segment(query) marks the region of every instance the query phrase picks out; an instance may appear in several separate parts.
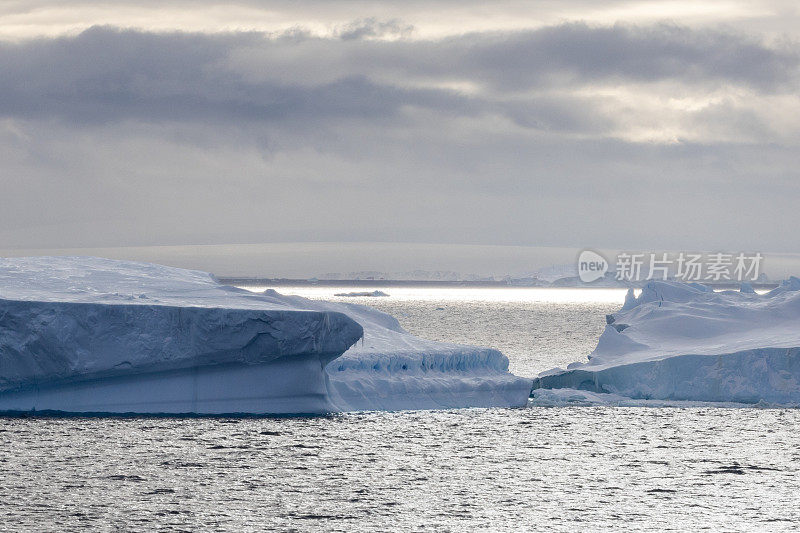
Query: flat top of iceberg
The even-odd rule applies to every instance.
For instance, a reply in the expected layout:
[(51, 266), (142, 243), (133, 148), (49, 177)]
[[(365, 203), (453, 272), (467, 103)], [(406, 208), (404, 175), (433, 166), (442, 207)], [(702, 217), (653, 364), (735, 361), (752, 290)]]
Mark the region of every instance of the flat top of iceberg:
[(18, 258), (0, 258), (0, 298), (23, 301), (159, 305), (199, 307), (222, 307), (231, 309), (286, 310), (293, 309), (287, 302), (279, 298), (267, 298), (242, 289), (219, 284), (211, 274), (200, 271), (182, 269), (155, 264), (116, 260), (94, 257), (22, 257)]
[(623, 309), (613, 314), (587, 364), (579, 367), (594, 370), (626, 363), (657, 360), (683, 354), (718, 355), (763, 348), (791, 348), (800, 346), (800, 278), (791, 278), (769, 293), (761, 295), (747, 290), (716, 292), (702, 285), (663, 281), (650, 281), (636, 299), (630, 290)]

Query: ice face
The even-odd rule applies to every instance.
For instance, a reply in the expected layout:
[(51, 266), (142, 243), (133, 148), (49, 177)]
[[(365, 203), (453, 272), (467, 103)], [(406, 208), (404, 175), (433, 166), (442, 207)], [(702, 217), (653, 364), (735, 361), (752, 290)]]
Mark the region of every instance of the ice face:
[(0, 262), (0, 340), (0, 391), (63, 380), (106, 378), (129, 374), (231, 364), (258, 365), (280, 358), (313, 355), (326, 363), (342, 353), (362, 336), (364, 329), (349, 317), (334, 311), (298, 310), (281, 301), (253, 298), (250, 294), (218, 285), (208, 274), (153, 265), (82, 258), (33, 258), (29, 259), (6, 259)]

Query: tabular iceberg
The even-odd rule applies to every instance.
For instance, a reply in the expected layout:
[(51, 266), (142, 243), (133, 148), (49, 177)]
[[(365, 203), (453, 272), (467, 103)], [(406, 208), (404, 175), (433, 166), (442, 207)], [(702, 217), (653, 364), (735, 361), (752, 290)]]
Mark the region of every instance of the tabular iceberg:
[(363, 306), (313, 301), (269, 291), (261, 295), (219, 284), (207, 273), (149, 264), (80, 257), (0, 258), (0, 411), (53, 410), (71, 412), (220, 414), (225, 413), (319, 413), (366, 409), (402, 409), (481, 406), (512, 406), (524, 404), (532, 382), (507, 373), (507, 360), (498, 351), (423, 341), (404, 332), (392, 317)]
[(791, 278), (779, 287), (764, 295), (755, 294), (746, 284), (741, 291), (715, 292), (703, 285), (661, 281), (648, 282), (637, 299), (630, 290), (621, 311), (607, 317), (607, 325), (587, 363), (572, 363), (566, 370), (556, 369), (540, 374), (533, 384), (536, 389), (578, 389), (639, 399), (753, 403), (761, 402), (788, 405), (800, 404), (800, 278)]

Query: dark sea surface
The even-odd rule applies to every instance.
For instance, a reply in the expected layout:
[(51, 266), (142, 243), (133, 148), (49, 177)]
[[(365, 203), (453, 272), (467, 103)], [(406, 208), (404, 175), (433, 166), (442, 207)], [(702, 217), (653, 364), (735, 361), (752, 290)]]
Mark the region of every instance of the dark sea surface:
[[(631, 530), (796, 531), (800, 523), (800, 410), (759, 408), (545, 407), (351, 414), (310, 418), (0, 418), (0, 531), (154, 530), (287, 531), (511, 531), (548, 530), (562, 531)], [(613, 290), (541, 289), (447, 289), (381, 288), (389, 298), (331, 298), (338, 288), (278, 288), (283, 292), (369, 304), (397, 316), (406, 329), (426, 338), (494, 346), (509, 356), (512, 372), (527, 375), (587, 357), (604, 326), (604, 315), (619, 308), (625, 292)]]

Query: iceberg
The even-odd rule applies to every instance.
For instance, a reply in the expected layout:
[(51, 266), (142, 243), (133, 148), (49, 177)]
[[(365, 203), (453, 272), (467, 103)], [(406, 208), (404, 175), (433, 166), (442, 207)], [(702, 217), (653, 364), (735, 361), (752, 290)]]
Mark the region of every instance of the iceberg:
[(314, 301), (268, 291), (260, 294), (220, 284), (208, 273), (150, 264), (83, 257), (0, 258), (0, 411), (59, 411), (77, 413), (202, 414), (277, 414), (326, 413), (368, 409), (407, 409), (525, 405), (532, 381), (507, 373), (508, 360), (496, 350), (423, 341), (405, 333), (394, 318), (364, 306)]
[(702, 284), (661, 281), (648, 281), (637, 298), (630, 289), (621, 311), (606, 317), (607, 325), (587, 363), (572, 363), (565, 369), (554, 369), (542, 373), (534, 380), (534, 389), (574, 389), (635, 399), (782, 405), (800, 405), (800, 278), (791, 278), (771, 292), (761, 295), (745, 284), (740, 291), (715, 292)]
[(337, 293), (333, 296), (342, 297), (387, 297), (390, 295), (382, 291), (376, 290), (374, 291), (358, 291), (343, 293)]

